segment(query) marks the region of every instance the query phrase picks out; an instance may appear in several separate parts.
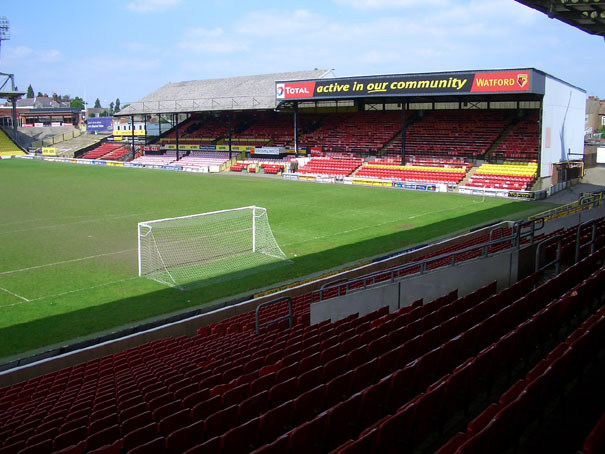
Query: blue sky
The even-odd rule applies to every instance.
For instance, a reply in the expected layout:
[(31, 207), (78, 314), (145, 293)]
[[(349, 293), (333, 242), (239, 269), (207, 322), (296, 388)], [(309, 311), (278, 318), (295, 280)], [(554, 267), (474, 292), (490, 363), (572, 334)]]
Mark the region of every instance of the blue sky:
[(30, 83), (35, 92), (67, 94), (85, 97), (91, 106), (98, 97), (104, 106), (119, 97), (123, 104), (137, 100), (169, 82), (313, 69), (333, 69), (336, 76), (342, 76), (460, 70), (535, 67), (586, 90), (588, 94), (605, 98), (605, 42), (602, 37), (592, 36), (510, 0), (325, 0), (319, 1), (169, 0), (33, 1), (27, 2), (5, 2), (0, 11), (10, 21), (11, 39), (3, 42), (0, 52), (0, 72), (13, 73), (19, 88), (25, 90)]

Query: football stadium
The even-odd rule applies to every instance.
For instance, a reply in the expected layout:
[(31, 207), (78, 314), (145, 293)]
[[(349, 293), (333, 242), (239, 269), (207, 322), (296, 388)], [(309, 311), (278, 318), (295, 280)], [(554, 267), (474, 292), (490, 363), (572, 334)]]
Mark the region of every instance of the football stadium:
[[(17, 131), (78, 122), (76, 113), (18, 112), (16, 102), (23, 94), (8, 73), (0, 95), (14, 105), (0, 128), (0, 251), (0, 453), (138, 454), (257, 453), (597, 453), (605, 450), (605, 298), (605, 181), (598, 185), (595, 157), (584, 152), (586, 90), (539, 69), (529, 67), (335, 77), (331, 70), (322, 69), (167, 83), (108, 118), (89, 118), (85, 129), (94, 140), (75, 147), (72, 138), (24, 144)], [(520, 2), (595, 34), (580, 7), (580, 19), (538, 2)]]

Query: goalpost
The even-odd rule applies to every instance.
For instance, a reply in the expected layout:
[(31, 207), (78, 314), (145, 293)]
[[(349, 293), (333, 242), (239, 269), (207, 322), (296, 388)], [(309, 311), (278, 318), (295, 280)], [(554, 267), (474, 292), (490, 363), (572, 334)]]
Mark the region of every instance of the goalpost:
[(251, 206), (239, 208), (143, 222), (138, 223), (138, 258), (139, 276), (146, 277), (166, 285), (177, 287), (251, 269), (258, 266), (288, 260), (276, 241), (270, 228), (266, 208)]

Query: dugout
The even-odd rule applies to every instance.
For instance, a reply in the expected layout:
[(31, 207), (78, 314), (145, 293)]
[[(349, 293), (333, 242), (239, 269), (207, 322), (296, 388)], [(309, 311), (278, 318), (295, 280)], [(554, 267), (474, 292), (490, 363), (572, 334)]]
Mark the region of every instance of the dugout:
[[(400, 154), (405, 157), (406, 112), (448, 111), (454, 117), (458, 111), (490, 111), (506, 109), (519, 112), (537, 112), (538, 132), (538, 150), (539, 175), (544, 187), (551, 184), (555, 164), (573, 159), (582, 160), (584, 153), (584, 123), (586, 91), (536, 68), (513, 69), (479, 70), (361, 76), (336, 78), (330, 70), (317, 70), (170, 83), (121, 110), (116, 117), (130, 117), (130, 121), (151, 121), (156, 116), (160, 124), (168, 118), (176, 131), (177, 158), (182, 145), (179, 141), (179, 125), (194, 115), (204, 115), (218, 118), (229, 124), (224, 149), (238, 152), (232, 146), (233, 120), (239, 116), (254, 114), (267, 114), (292, 115), (291, 153), (299, 154), (298, 134), (300, 117), (308, 113), (332, 114), (384, 110), (401, 110), (402, 134)], [(127, 140), (131, 140), (134, 148), (135, 138), (133, 133)]]

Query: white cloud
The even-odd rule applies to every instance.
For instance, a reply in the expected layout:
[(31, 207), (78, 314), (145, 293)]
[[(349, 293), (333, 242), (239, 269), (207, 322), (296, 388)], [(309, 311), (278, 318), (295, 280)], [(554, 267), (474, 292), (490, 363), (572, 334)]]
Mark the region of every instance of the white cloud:
[(254, 36), (280, 36), (282, 40), (287, 40), (294, 36), (304, 39), (307, 36), (315, 33), (320, 30), (325, 29), (327, 22), (323, 16), (311, 12), (305, 9), (301, 9), (289, 11), (285, 10), (269, 10), (252, 12), (239, 19), (235, 27), (235, 31), (242, 34)]
[(6, 58), (13, 59), (19, 59), (30, 56), (34, 52), (31, 48), (24, 46), (18, 46), (16, 47), (9, 47), (6, 49), (4, 51)]
[(47, 50), (41, 51), (38, 52), (38, 56), (42, 62), (47, 63), (52, 63), (60, 61), (62, 58), (62, 54), (58, 50), (52, 49), (51, 50)]
[(136, 13), (149, 13), (162, 12), (172, 8), (181, 4), (183, 0), (136, 0), (132, 1), (126, 5), (126, 9)]
[(195, 28), (186, 30), (182, 39), (178, 44), (179, 48), (188, 52), (222, 54), (228, 54), (247, 51), (249, 49), (247, 45), (237, 40), (235, 36), (226, 34), (223, 29), (219, 28), (210, 29), (200, 28)]
[(35, 62), (52, 63), (62, 60), (62, 53), (56, 49), (42, 49), (38, 50), (25, 46), (18, 46), (16, 47), (9, 47), (5, 50), (3, 49), (4, 59), (10, 62), (22, 61), (25, 60), (35, 63)]

